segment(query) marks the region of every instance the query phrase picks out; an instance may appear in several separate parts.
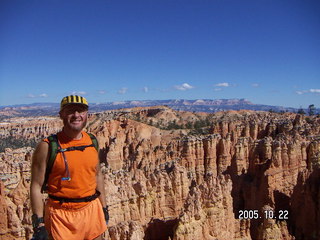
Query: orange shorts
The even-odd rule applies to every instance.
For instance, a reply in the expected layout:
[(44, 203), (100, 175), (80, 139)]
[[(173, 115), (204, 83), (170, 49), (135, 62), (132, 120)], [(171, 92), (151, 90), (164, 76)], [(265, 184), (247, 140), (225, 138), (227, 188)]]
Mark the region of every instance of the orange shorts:
[(54, 240), (91, 240), (99, 236), (105, 232), (107, 228), (101, 203), (99, 199), (97, 198), (83, 207), (75, 209), (67, 208), (60, 205), (56, 204), (51, 200), (48, 200), (45, 211), (45, 225), (47, 230), (51, 236)]

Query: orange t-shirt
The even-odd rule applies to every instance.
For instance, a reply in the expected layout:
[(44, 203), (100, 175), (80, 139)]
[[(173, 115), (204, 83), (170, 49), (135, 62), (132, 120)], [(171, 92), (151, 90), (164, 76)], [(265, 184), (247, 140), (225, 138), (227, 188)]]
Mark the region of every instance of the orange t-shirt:
[[(60, 197), (73, 198), (80, 198), (90, 196), (94, 194), (96, 190), (96, 176), (97, 166), (99, 162), (98, 158), (98, 154), (94, 146), (83, 149), (83, 151), (79, 150), (68, 151), (64, 152), (68, 164), (71, 180), (62, 180), (62, 178), (67, 176), (66, 168), (62, 152), (58, 152), (55, 161), (48, 179), (48, 188), (47, 190), (49, 194)], [(91, 145), (92, 141), (90, 137), (86, 132), (82, 132), (82, 138), (78, 140), (71, 139), (62, 131), (57, 134), (59, 143), (61, 148), (65, 148), (77, 146)], [(48, 138), (44, 140), (48, 143)]]

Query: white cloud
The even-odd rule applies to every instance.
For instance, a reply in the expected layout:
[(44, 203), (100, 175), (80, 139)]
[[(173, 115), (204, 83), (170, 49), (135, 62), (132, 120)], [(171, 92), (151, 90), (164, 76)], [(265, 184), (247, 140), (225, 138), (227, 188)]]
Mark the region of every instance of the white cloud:
[(214, 91), (221, 91), (223, 89), (219, 88), (214, 88)]
[(183, 83), (182, 85), (178, 85), (174, 87), (176, 89), (182, 91), (193, 89), (194, 87), (190, 85), (187, 83)]
[(33, 94), (29, 94), (28, 93), (27, 98), (34, 98), (37, 97)]
[(107, 93), (106, 92), (105, 90), (104, 90), (99, 90), (98, 93), (102, 95)]
[(258, 83), (253, 83), (251, 86), (256, 88), (260, 86)]
[(296, 94), (301, 95), (306, 94), (304, 93), (309, 93), (320, 94), (320, 89), (310, 89), (308, 90), (296, 91)]
[(25, 97), (30, 98), (39, 98), (40, 97), (41, 98), (45, 98), (49, 96), (45, 93), (39, 94), (40, 95), (30, 94), (32, 93), (29, 94)]
[(230, 87), (230, 84), (226, 82), (222, 83), (219, 83), (214, 86), (218, 87)]
[(312, 93), (320, 93), (320, 89), (310, 89), (309, 92)]
[(144, 90), (142, 91), (146, 93), (149, 92), (149, 88), (147, 87), (145, 87), (141, 90)]
[(72, 95), (86, 95), (88, 94), (84, 91), (74, 91), (73, 90)]
[(129, 89), (124, 87), (119, 90), (118, 91), (119, 94), (125, 94), (127, 91)]

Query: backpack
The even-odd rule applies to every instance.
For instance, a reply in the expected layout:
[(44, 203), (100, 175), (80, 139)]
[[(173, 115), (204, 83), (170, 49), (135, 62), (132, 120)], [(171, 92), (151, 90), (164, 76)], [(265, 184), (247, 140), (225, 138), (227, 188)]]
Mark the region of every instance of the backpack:
[(86, 133), (90, 136), (92, 143), (91, 145), (78, 146), (66, 148), (67, 149), (62, 149), (58, 141), (58, 139), (57, 134), (54, 134), (48, 137), (49, 143), (49, 156), (46, 168), (45, 177), (41, 190), (41, 193), (46, 192), (48, 179), (55, 161), (57, 154), (60, 152), (72, 151), (77, 150), (83, 151), (85, 148), (90, 147), (95, 147), (96, 151), (99, 152), (99, 147), (98, 142), (96, 138), (93, 134), (89, 133)]

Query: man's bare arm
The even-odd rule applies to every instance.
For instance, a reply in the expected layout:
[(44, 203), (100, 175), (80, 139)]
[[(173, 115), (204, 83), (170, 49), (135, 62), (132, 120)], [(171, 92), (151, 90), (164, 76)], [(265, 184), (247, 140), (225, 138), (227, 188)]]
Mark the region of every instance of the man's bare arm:
[(96, 169), (97, 174), (96, 177), (97, 185), (97, 189), (101, 194), (99, 198), (101, 203), (103, 207), (106, 207), (106, 199), (104, 183), (104, 178), (100, 168), (100, 163), (98, 163)]
[(37, 146), (33, 154), (32, 161), (31, 174), (32, 172), (31, 179), (30, 195), (31, 201), (31, 205), (33, 214), (37, 214), (39, 218), (40, 217), (43, 217), (44, 207), (43, 199), (41, 191), (42, 186), (44, 181), (47, 162), (49, 145), (45, 142), (40, 142)]

